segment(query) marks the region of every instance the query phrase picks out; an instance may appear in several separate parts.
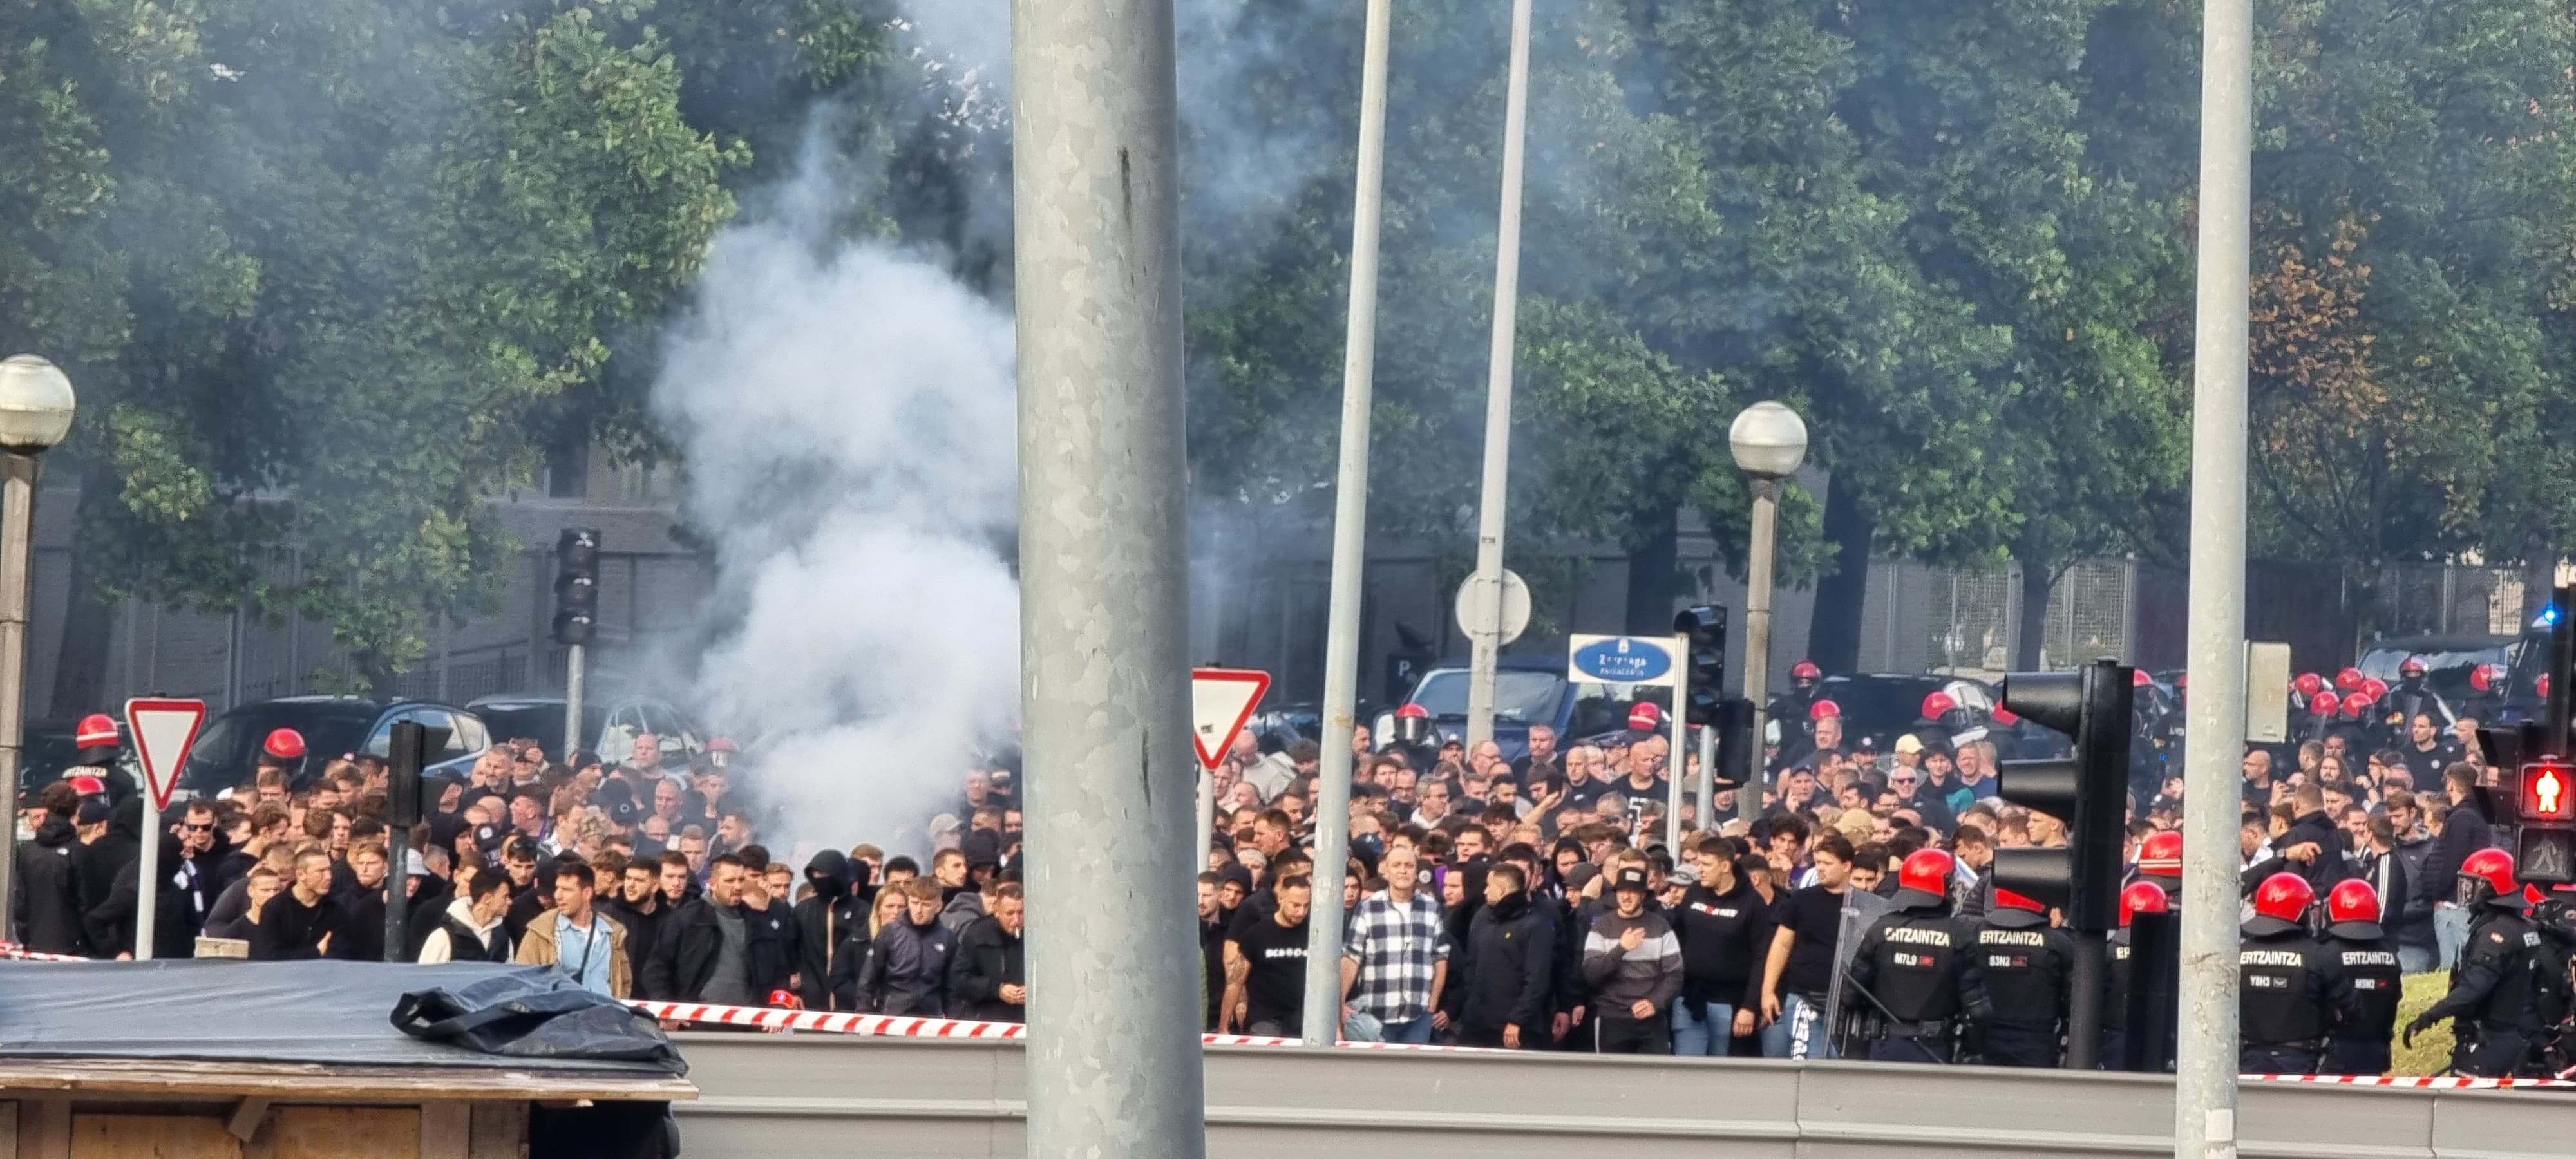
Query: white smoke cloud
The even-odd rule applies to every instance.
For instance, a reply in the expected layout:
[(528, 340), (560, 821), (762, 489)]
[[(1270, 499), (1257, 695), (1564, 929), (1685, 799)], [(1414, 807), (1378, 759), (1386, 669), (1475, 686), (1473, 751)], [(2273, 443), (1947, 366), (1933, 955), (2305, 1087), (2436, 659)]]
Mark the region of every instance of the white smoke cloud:
[(955, 799), (964, 767), (980, 743), (1006, 737), (1017, 708), (1017, 587), (1002, 549), (1013, 520), (1015, 412), (1010, 318), (932, 265), (877, 242), (834, 241), (829, 233), (831, 166), (811, 160), (753, 219), (722, 231), (713, 245), (692, 312), (668, 338), (654, 409), (689, 461), (686, 515), (714, 544), (719, 579), (711, 608), (735, 621), (698, 664), (698, 697), (714, 718), (754, 738), (743, 780), (786, 809), (792, 833), (767, 835), (782, 854), (789, 838), (840, 845), (863, 838), (923, 851), (919, 822)]

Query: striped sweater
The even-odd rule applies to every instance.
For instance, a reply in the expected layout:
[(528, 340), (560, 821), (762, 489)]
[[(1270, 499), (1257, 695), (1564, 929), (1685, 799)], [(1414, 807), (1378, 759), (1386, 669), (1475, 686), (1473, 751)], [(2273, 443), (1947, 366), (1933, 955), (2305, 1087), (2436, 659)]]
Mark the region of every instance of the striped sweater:
[[(1626, 1008), (1643, 998), (1661, 1011), (1680, 993), (1684, 970), (1680, 944), (1665, 916), (1648, 910), (1633, 918), (1620, 916), (1615, 910), (1606, 910), (1594, 919), (1585, 940), (1582, 962), (1582, 975), (1594, 995), (1594, 1004), (1603, 1011), (1626, 1017)], [(1631, 926), (1643, 929), (1643, 939), (1634, 950), (1622, 950), (1621, 940)]]

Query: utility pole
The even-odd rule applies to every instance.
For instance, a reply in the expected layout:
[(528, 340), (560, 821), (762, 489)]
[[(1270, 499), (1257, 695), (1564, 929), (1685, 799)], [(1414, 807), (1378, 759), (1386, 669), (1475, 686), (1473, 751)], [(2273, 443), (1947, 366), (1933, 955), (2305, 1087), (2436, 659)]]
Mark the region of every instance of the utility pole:
[(2252, 20), (2250, 0), (2207, 0), (2204, 11), (2201, 165), (2194, 374), (2188, 649), (2192, 686), (2187, 711), (2181, 985), (2174, 1131), (2176, 1159), (2234, 1159), (2236, 1151), (2239, 957), (2238, 777), (2246, 724), (2244, 612), (2249, 335)]
[[(1358, 657), (1365, 557), (1375, 327), (1388, 64), (1392, 0), (1369, 0), (1366, 13), (1340, 441), (1329, 608), (1319, 800), (1316, 804), (1315, 852), (1318, 869), (1347, 863), (1349, 802), (1353, 772)], [(1342, 947), (1346, 918), (1335, 891), (1319, 894), (1309, 916), (1309, 945), (1302, 1016), (1305, 1043), (1328, 1046), (1338, 1041)], [(1208, 840), (1203, 832), (1195, 856), (1205, 858)], [(1206, 826), (1210, 811), (1203, 803), (1199, 821)]]
[(1469, 604), (1483, 620), (1471, 633), (1471, 664), (1466, 745), (1470, 752), (1492, 737), (1497, 658), (1502, 639), (1504, 574), (1503, 559), (1515, 346), (1516, 312), (1532, 0), (1514, 0), (1507, 86), (1493, 315), (1489, 359), (1488, 399), (1480, 492), (1479, 530), (1473, 584), (1479, 598)]
[(1172, 0), (1014, 0), (1012, 21), (1023, 743), (1028, 770), (1029, 1018), (1026, 1154), (1037, 1157), (1148, 1156), (1195, 1159), (1205, 1154), (1203, 1075), (1195, 995), (1200, 987), (1192, 832), (1190, 669), (1186, 653), (1187, 564), (1174, 8)]

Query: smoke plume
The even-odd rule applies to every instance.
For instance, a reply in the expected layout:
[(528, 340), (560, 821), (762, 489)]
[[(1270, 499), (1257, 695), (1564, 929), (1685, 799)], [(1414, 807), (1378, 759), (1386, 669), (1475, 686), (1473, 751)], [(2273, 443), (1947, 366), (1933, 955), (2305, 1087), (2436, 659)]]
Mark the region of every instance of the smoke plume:
[(736, 619), (698, 664), (699, 699), (713, 717), (751, 737), (746, 781), (786, 811), (786, 837), (836, 845), (863, 838), (926, 852), (919, 821), (954, 800), (965, 765), (980, 744), (1005, 737), (1016, 710), (1017, 587), (1003, 550), (1012, 526), (1015, 424), (1011, 320), (926, 260), (879, 243), (842, 241), (831, 236), (834, 170), (811, 145), (795, 177), (751, 217), (717, 237), (691, 313), (669, 336), (654, 406), (690, 463), (685, 514), (713, 542), (719, 576), (711, 606)]

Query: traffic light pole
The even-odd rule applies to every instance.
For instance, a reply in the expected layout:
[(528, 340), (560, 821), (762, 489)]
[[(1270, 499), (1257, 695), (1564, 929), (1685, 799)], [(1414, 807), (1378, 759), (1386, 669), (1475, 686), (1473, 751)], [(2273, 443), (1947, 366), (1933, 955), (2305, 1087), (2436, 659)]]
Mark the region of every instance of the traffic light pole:
[(2174, 1132), (2176, 1159), (2232, 1159), (2237, 1153), (2239, 1042), (2239, 779), (2246, 724), (2244, 604), (2246, 543), (2251, 157), (2251, 0), (2207, 0), (2204, 9), (2187, 643), (2192, 696), (2188, 700), (2182, 910), (2182, 953)]
[(566, 716), (564, 744), (558, 758), (568, 765), (572, 754), (580, 749), (585, 691), (585, 677), (586, 645), (575, 643), (568, 646), (566, 698)]
[(1175, 20), (1173, 0), (1014, 0), (1011, 17), (1021, 677), (1026, 775), (1027, 1015), (1025, 1155), (1043, 1157), (1147, 1156), (1195, 1159), (1207, 1153), (1198, 1002), (1201, 963), (1195, 933), (1194, 879), (1205, 854), (1192, 855), (1188, 586)]
[(2083, 1071), (2096, 1070), (2098, 1049), (2101, 1039), (2101, 1007), (2106, 988), (2105, 982), (2107, 946), (2102, 934), (2075, 930), (2072, 936), (2075, 952), (2070, 964), (2070, 996), (2065, 1069)]

